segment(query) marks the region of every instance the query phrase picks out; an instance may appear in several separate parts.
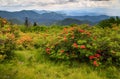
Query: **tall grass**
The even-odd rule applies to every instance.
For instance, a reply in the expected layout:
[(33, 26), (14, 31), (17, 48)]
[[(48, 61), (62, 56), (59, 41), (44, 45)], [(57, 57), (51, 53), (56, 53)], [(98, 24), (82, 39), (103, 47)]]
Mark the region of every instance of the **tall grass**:
[[(29, 50), (17, 51), (15, 52), (17, 59), (8, 63), (0, 64), (0, 79), (120, 79), (120, 75), (119, 70), (115, 67), (109, 67), (105, 69), (96, 69), (92, 67), (87, 65), (88, 64), (81, 64), (77, 62), (74, 62), (72, 66), (64, 62), (56, 62), (58, 63), (49, 60), (49, 59), (44, 58), (44, 54), (43, 56), (41, 52), (38, 52), (42, 50), (42, 49), (35, 50), (35, 49), (31, 51)], [(34, 58), (38, 56), (39, 53), (39, 59), (36, 59)]]

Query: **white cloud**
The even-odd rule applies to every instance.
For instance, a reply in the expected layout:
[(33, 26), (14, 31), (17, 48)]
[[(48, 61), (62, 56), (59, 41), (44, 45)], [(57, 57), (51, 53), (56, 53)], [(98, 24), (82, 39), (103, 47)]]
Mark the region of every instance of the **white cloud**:
[[(24, 7), (26, 8), (31, 7), (35, 8), (34, 7), (36, 8), (37, 6), (40, 10), (42, 8), (43, 10), (44, 6), (46, 10), (48, 5), (48, 8), (54, 8), (54, 6), (59, 6), (60, 8), (63, 7), (68, 8), (71, 7), (72, 4), (72, 7), (82, 8), (85, 7), (104, 7), (109, 6), (110, 3), (111, 5), (110, 1), (99, 1), (95, 2), (97, 1), (85, 0), (0, 0), (0, 4), (2, 4), (0, 6), (4, 8), (5, 7), (13, 7), (13, 9), (17, 6), (19, 6), (19, 8)], [(71, 6), (66, 6), (66, 5), (70, 5)], [(65, 8), (61, 8), (63, 9)]]
[(101, 8), (108, 9), (106, 13), (108, 13), (109, 14), (112, 9), (114, 11), (110, 13), (112, 14), (116, 14), (118, 11), (119, 9), (120, 11), (120, 0), (0, 0), (0, 9), (3, 10), (7, 10), (12, 11), (17, 10), (21, 10), (26, 9), (24, 10), (30, 9), (28, 10), (33, 9), (43, 10), (41, 9), (48, 10), (68, 10), (77, 9), (77, 10), (89, 8)]

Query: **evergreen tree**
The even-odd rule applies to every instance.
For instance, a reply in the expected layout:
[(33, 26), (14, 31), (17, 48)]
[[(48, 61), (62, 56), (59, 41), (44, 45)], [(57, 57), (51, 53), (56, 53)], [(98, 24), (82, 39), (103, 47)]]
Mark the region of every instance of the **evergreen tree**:
[(25, 26), (28, 27), (29, 25), (28, 21), (28, 17), (26, 17), (25, 20)]
[(37, 26), (37, 24), (38, 23), (34, 22), (33, 26)]

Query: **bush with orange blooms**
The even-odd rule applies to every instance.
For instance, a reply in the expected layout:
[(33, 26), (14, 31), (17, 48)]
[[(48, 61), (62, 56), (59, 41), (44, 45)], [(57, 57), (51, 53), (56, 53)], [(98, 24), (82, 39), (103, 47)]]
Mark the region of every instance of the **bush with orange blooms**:
[[(120, 35), (120, 29), (114, 29), (115, 27), (113, 29), (111, 28), (106, 28), (92, 27), (88, 27), (88, 26), (84, 28), (77, 26), (73, 27), (67, 27), (63, 29), (62, 33), (58, 35), (59, 39), (53, 43), (51, 44), (47, 44), (46, 49), (46, 53), (50, 58), (67, 60), (77, 59), (81, 61), (86, 61), (84, 62), (90, 63), (96, 67), (103, 65), (107, 65), (114, 64), (117, 66), (120, 66), (120, 38), (119, 33)], [(49, 51), (48, 49), (49, 47)]]
[(6, 19), (5, 18), (1, 18), (0, 16), (0, 27), (4, 27), (4, 25), (6, 25), (8, 23)]
[(82, 59), (84, 58), (81, 58), (81, 56), (85, 58), (89, 56), (90, 55), (92, 54), (87, 52), (94, 52), (93, 50), (89, 48), (89, 47), (91, 43), (92, 37), (90, 37), (91, 33), (87, 30), (85, 30), (79, 27), (71, 27), (67, 28), (64, 28), (62, 32), (58, 37), (59, 37), (59, 40), (54, 43), (56, 44), (48, 44), (50, 45), (45, 48), (48, 49), (49, 47), (49, 54), (47, 50), (46, 53), (50, 55), (50, 57), (61, 59), (71, 59), (75, 58)]
[(20, 49), (22, 45), (22, 48), (31, 48), (29, 47), (33, 46), (33, 42), (32, 37), (28, 35), (23, 35), (25, 36), (21, 36), (18, 40), (17, 38), (16, 42), (18, 49), (20, 46)]
[(5, 59), (9, 59), (13, 57), (14, 55), (13, 49), (14, 50), (16, 46), (15, 40), (16, 42), (16, 37), (14, 33), (12, 32), (11, 31), (11, 27), (9, 26), (4, 26), (6, 27), (2, 27), (0, 30), (1, 31), (0, 34), (0, 61), (4, 60)]

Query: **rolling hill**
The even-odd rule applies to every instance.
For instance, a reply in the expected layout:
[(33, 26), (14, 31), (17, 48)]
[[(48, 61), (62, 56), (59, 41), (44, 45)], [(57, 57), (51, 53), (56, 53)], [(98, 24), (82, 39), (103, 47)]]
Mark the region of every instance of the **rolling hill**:
[[(42, 11), (28, 10), (24, 10), (20, 11), (12, 12), (4, 11), (0, 11), (0, 16), (9, 20), (14, 23), (19, 24), (20, 24), (24, 23), (25, 17), (28, 17), (29, 21), (29, 22), (34, 23), (32, 22), (36, 22), (40, 24), (50, 25), (51, 24), (56, 23), (61, 24), (57, 22), (62, 22), (64, 25), (63, 21), (64, 21), (68, 20), (65, 18), (71, 18), (75, 20), (73, 21), (77, 21), (75, 23), (77, 22), (78, 24), (80, 24), (82, 23), (80, 22), (78, 23), (78, 22), (78, 20), (83, 21), (89, 21), (88, 23), (92, 24), (92, 25), (97, 23), (102, 20), (109, 18), (109, 16), (105, 15), (101, 15), (95, 16), (97, 15), (93, 16), (95, 15), (91, 16), (87, 15), (81, 16), (74, 16), (76, 15), (72, 16), (69, 16), (63, 13), (62, 15), (61, 11), (59, 14), (59, 12), (45, 11), (44, 10)], [(15, 21), (16, 19), (16, 23)]]

